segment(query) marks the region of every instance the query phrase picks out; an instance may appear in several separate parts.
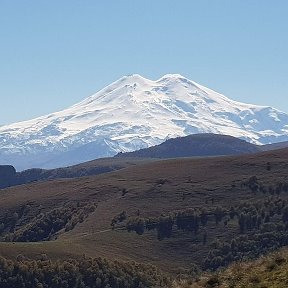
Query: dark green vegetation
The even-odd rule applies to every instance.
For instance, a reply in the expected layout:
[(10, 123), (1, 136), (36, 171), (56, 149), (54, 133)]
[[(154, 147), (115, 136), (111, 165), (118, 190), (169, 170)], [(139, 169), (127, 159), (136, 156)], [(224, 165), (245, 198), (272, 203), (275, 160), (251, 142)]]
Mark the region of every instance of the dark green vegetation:
[[(59, 259), (63, 261), (71, 258), (79, 261), (84, 253), (90, 257), (103, 257), (110, 261), (132, 261), (155, 265), (163, 271), (177, 275), (194, 275), (197, 269), (211, 270), (228, 265), (233, 261), (250, 259), (287, 245), (288, 201), (288, 149), (247, 155), (212, 158), (160, 160), (131, 166), (121, 170), (96, 176), (57, 180), (35, 183), (8, 188), (0, 191), (0, 224), (2, 229), (1, 236), (3, 240), (15, 242), (0, 242), (0, 254), (8, 258), (16, 258), (19, 254), (34, 259), (45, 253), (53, 263)], [(87, 216), (81, 218), (82, 212)]]
[(146, 265), (141, 265), (134, 263), (121, 263), (116, 261), (110, 262), (101, 258), (88, 258), (84, 256), (80, 260), (70, 259), (63, 261), (58, 260), (53, 262), (47, 259), (47, 255), (42, 255), (42, 259), (37, 261), (26, 259), (22, 255), (18, 255), (17, 259), (13, 261), (0, 257), (0, 288), (7, 288), (15, 287), (44, 288), (82, 288), (86, 287), (97, 288), (102, 288), (151, 287), (166, 287), (170, 284), (168, 278), (162, 276), (155, 267)]
[[(179, 231), (194, 234), (194, 238), (206, 246), (208, 235), (207, 230), (216, 229), (218, 225), (224, 225), (228, 230), (229, 226), (234, 227), (238, 225), (239, 235), (223, 242), (216, 241), (212, 244), (208, 255), (200, 265), (205, 270), (209, 269), (214, 270), (222, 266), (225, 266), (234, 261), (239, 261), (245, 259), (254, 258), (269, 251), (288, 245), (288, 209), (287, 200), (283, 200), (279, 197), (275, 199), (272, 197), (263, 202), (259, 201), (252, 204), (244, 203), (238, 206), (227, 209), (217, 207), (209, 211), (195, 209), (191, 209), (172, 213), (155, 218), (148, 218), (134, 217), (127, 222), (126, 227), (128, 231), (134, 231), (141, 236), (145, 231), (156, 230), (158, 240), (172, 237), (172, 234)], [(286, 194), (288, 191), (288, 183), (284, 185)]]
[(39, 212), (35, 217), (31, 218), (27, 224), (23, 224), (25, 216), (29, 213), (31, 209), (30, 205), (26, 205), (17, 213), (15, 211), (10, 219), (8, 214), (6, 218), (1, 224), (1, 234), (4, 235), (3, 239), (4, 241), (27, 242), (34, 242), (54, 239), (56, 235), (63, 229), (66, 232), (72, 230), (78, 223), (82, 223), (89, 215), (95, 211), (97, 205), (91, 204), (82, 204), (78, 202), (77, 204), (69, 204), (62, 207), (53, 209), (43, 213)]

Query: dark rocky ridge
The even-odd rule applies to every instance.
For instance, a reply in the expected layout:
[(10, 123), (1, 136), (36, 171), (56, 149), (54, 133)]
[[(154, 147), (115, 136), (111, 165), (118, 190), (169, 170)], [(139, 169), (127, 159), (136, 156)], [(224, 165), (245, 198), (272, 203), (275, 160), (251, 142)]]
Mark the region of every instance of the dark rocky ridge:
[(0, 188), (3, 188), (15, 185), (16, 175), (17, 175), (16, 170), (13, 166), (9, 165), (0, 165)]
[(12, 186), (30, 183), (36, 181), (42, 181), (60, 178), (71, 178), (94, 175), (111, 172), (117, 170), (133, 165), (140, 164), (147, 161), (153, 161), (153, 158), (159, 159), (185, 157), (195, 157), (218, 156), (236, 155), (254, 153), (282, 148), (287, 146), (287, 142), (258, 146), (237, 138), (231, 136), (214, 134), (196, 134), (188, 136), (170, 139), (159, 145), (148, 148), (126, 153), (118, 153), (115, 157), (98, 159), (80, 164), (72, 166), (48, 170), (35, 168), (17, 172), (13, 166), (9, 165), (0, 165), (0, 189)]
[(250, 153), (254, 153), (262, 151), (259, 146), (252, 144), (240, 139), (231, 136), (206, 133), (204, 134), (197, 134), (191, 135), (184, 137), (180, 137), (167, 140), (159, 145), (147, 148), (132, 152), (124, 153), (120, 153), (115, 157), (130, 157), (163, 158), (191, 157), (202, 156), (220, 156), (245, 154)]

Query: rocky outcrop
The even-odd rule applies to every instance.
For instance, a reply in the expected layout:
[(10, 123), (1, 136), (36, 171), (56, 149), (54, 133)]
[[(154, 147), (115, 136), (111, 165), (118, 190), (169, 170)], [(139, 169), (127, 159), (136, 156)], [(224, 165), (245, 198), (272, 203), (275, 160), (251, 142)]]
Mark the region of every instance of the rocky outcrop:
[(0, 189), (15, 185), (16, 181), (16, 169), (11, 165), (0, 165)]

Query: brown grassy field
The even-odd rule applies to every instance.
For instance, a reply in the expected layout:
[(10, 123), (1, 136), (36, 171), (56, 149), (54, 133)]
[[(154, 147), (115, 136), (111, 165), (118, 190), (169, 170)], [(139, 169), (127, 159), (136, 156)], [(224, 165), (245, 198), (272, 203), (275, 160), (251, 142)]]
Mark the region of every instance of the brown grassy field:
[[(0, 190), (0, 222), (4, 222), (6, 217), (26, 205), (30, 205), (30, 212), (17, 222), (16, 228), (25, 225), (38, 214), (60, 207), (64, 207), (68, 203), (95, 203), (98, 207), (82, 223), (78, 223), (74, 229), (68, 232), (60, 231), (56, 240), (33, 243), (0, 243), (0, 254), (9, 257), (15, 257), (20, 254), (35, 258), (44, 253), (52, 259), (74, 257), (79, 257), (84, 254), (91, 256), (101, 256), (109, 259), (128, 260), (153, 264), (168, 272), (177, 272), (180, 267), (189, 268), (192, 262), (200, 263), (210, 249), (210, 245), (202, 245), (200, 236), (189, 232), (185, 232), (173, 229), (172, 237), (158, 242), (155, 231), (149, 231), (140, 236), (133, 232), (128, 232), (120, 226), (114, 230), (111, 229), (111, 219), (125, 210), (129, 218), (138, 215), (142, 217), (159, 216), (163, 213), (168, 213), (172, 211), (179, 211), (189, 208), (203, 208), (212, 209), (218, 206), (229, 208), (242, 202), (253, 202), (270, 197), (259, 192), (255, 193), (240, 184), (246, 181), (252, 176), (256, 176), (263, 185), (270, 185), (274, 183), (288, 181), (288, 149), (284, 149), (250, 155), (194, 159), (190, 158), (173, 159), (157, 161), (135, 165), (117, 171), (95, 176), (39, 182)], [(228, 240), (239, 234), (239, 229), (234, 221), (230, 221), (227, 227), (221, 223), (216, 227), (213, 223), (207, 225), (208, 242), (212, 243), (215, 239)], [(288, 199), (288, 195), (282, 195), (283, 199)]]

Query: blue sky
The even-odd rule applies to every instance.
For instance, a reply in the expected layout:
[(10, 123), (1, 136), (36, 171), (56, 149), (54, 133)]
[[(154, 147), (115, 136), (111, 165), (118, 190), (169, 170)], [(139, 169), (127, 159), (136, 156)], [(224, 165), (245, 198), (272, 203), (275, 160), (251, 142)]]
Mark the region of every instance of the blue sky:
[(143, 1), (131, 0), (113, 1), (77, 0), (27, 0), (23, 1), (1, 0), (0, 5), (0, 100), (0, 124), (6, 124), (35, 117), (65, 108), (85, 98), (124, 75), (137, 73), (147, 78), (157, 79), (167, 73), (177, 73), (239, 101), (273, 106), (288, 113), (288, 16), (288, 1), (257, 0), (173, 0), (147, 0)]

